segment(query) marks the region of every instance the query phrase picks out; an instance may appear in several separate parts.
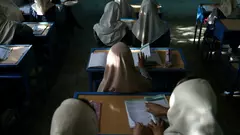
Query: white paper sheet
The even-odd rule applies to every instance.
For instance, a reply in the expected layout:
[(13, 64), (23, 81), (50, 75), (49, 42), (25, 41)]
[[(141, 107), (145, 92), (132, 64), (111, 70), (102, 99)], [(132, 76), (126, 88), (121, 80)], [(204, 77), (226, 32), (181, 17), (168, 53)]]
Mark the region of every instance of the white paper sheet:
[[(128, 117), (129, 124), (130, 128), (131, 128), (135, 127), (135, 123), (139, 122), (146, 126), (147, 126), (152, 119), (153, 115), (152, 114), (147, 112), (146, 110), (145, 103), (147, 101), (143, 100), (134, 100), (130, 101), (125, 101), (125, 104)], [(150, 101), (148, 102), (159, 104), (165, 107), (168, 107), (168, 103), (166, 99), (166, 98), (163, 99), (154, 101)]]
[(141, 51), (145, 56), (150, 57), (151, 55), (151, 50), (149, 44), (146, 44), (142, 46), (140, 50), (141, 50)]
[(132, 54), (134, 62), (135, 67), (139, 66), (138, 65), (138, 52), (132, 52)]
[(91, 53), (90, 59), (88, 67), (105, 67), (106, 65), (107, 53)]
[(11, 49), (6, 47), (0, 47), (0, 60), (6, 60), (9, 56), (11, 52)]

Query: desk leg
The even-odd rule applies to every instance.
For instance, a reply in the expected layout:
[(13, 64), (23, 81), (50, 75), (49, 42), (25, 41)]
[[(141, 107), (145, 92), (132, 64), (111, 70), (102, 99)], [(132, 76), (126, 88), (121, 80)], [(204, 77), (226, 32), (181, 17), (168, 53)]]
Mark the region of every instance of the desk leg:
[(203, 22), (201, 22), (200, 25), (200, 30), (198, 38), (197, 49), (199, 49), (200, 42), (201, 36), (202, 32), (201, 34), (202, 30)]
[(198, 22), (196, 21), (195, 27), (195, 31), (194, 36), (193, 45), (195, 45), (195, 43), (197, 32), (198, 26)]
[(88, 77), (89, 83), (88, 81), (89, 85), (89, 90), (90, 92), (94, 92), (93, 87), (92, 73), (90, 72), (88, 72)]

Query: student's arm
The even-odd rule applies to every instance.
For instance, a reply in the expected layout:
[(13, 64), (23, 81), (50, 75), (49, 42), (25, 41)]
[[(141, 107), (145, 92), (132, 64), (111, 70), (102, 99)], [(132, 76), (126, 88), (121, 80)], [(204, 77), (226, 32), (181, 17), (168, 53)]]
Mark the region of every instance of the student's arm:
[(149, 74), (144, 67), (139, 67), (139, 68), (141, 75), (147, 79), (152, 80), (151, 76)]

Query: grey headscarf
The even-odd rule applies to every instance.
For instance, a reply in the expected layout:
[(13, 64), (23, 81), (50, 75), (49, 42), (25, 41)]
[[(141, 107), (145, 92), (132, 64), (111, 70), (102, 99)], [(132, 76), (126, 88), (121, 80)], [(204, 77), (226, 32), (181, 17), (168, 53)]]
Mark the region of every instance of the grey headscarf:
[(87, 104), (80, 100), (76, 99), (68, 99), (64, 101), (63, 101), (61, 105), (57, 108), (53, 116), (52, 121), (50, 135), (97, 135), (99, 130), (98, 129), (98, 123), (96, 114), (92, 108)]
[(126, 32), (126, 27), (128, 26), (124, 23), (120, 21), (120, 13), (119, 4), (113, 1), (112, 1), (108, 3), (107, 3), (105, 7), (104, 12), (101, 18), (99, 23), (95, 24), (93, 28), (95, 31), (100, 40), (106, 45), (109, 46), (111, 46), (116, 43), (121, 41), (121, 39), (125, 36)]

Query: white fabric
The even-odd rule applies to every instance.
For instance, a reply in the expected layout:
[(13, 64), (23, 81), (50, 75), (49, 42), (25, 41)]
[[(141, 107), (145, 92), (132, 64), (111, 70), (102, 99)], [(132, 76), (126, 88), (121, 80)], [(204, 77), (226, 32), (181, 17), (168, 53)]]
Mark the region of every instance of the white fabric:
[(120, 41), (124, 37), (126, 33), (126, 29), (127, 25), (124, 23), (120, 21), (120, 13), (119, 4), (113, 1), (112, 1), (108, 3), (107, 3), (105, 7), (104, 12), (101, 18), (99, 23), (95, 24), (93, 28), (99, 38), (105, 45), (110, 46)]
[(0, 0), (0, 6), (4, 7), (4, 11), (3, 11), (8, 20), (22, 22), (20, 21), (24, 21), (24, 17), (23, 17), (22, 13), (16, 4), (11, 0)]
[(91, 108), (85, 103), (80, 100), (76, 99), (68, 99), (64, 101), (63, 101), (61, 105), (57, 108), (53, 116), (51, 126), (50, 135), (97, 135), (98, 131), (98, 125), (97, 116), (93, 109)]
[(230, 14), (231, 16), (231, 14), (237, 6), (237, 1), (235, 0), (222, 0), (221, 3), (220, 7), (219, 8), (226, 17), (228, 17)]
[(34, 0), (35, 3), (31, 6), (33, 10), (35, 10), (36, 11), (38, 15), (44, 15), (47, 11), (49, 9), (55, 5), (52, 3), (51, 4), (51, 0)]
[(164, 135), (223, 135), (222, 131), (220, 127), (215, 119), (215, 117), (217, 110), (217, 104), (216, 97), (210, 85), (206, 80), (200, 79), (193, 79), (182, 83), (175, 88), (170, 98), (169, 105), (170, 103), (170, 108), (167, 114), (170, 126), (164, 131)]
[(115, 0), (115, 2), (117, 2), (120, 6), (120, 10), (121, 18), (136, 18), (136, 16), (134, 10), (131, 6), (127, 1), (128, 0)]
[(0, 6), (0, 33), (1, 31), (0, 36), (0, 44), (10, 44), (13, 38), (17, 25), (18, 24), (14, 21), (12, 21), (8, 20), (8, 19), (5, 13), (6, 13), (7, 8)]
[(143, 0), (140, 11), (139, 16), (139, 18), (133, 26), (132, 32), (136, 37), (139, 40), (144, 44), (153, 42), (159, 38), (166, 33), (169, 29), (167, 23), (161, 20), (158, 15), (156, 3), (149, 0)]

